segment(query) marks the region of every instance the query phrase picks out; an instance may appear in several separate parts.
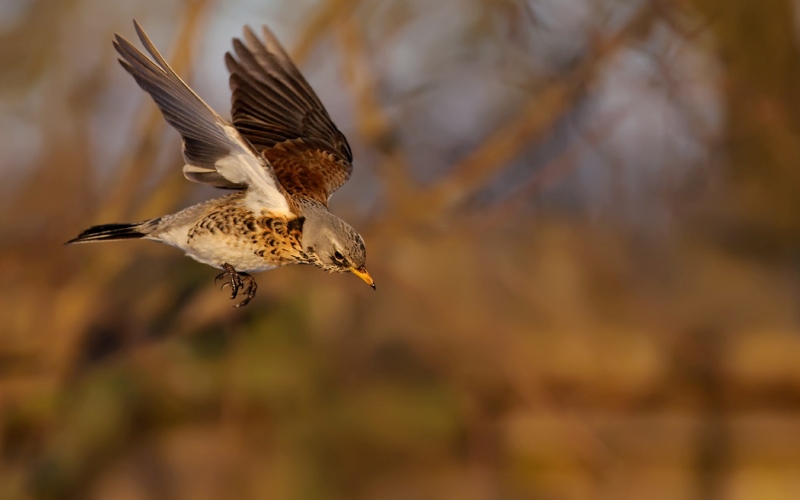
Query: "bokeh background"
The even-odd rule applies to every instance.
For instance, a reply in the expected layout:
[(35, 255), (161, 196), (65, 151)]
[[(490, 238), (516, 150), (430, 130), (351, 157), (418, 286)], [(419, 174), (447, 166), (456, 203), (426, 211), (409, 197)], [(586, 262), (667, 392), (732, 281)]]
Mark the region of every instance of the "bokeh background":
[[(800, 9), (791, 0), (225, 0), (0, 0), (0, 499), (435, 499), (800, 499), (800, 64)], [(356, 158), (353, 179), (332, 198), (332, 208), (365, 235), (377, 294), (355, 278), (298, 266), (261, 274), (258, 298), (240, 310), (212, 282), (217, 272), (150, 241), (63, 247), (62, 243), (92, 224), (153, 218), (215, 195), (215, 191), (183, 180), (179, 136), (165, 125), (151, 100), (118, 65), (110, 42), (115, 32), (135, 40), (131, 19), (136, 18), (176, 69), (220, 113), (227, 116), (229, 95), (222, 57), (244, 24), (271, 26), (291, 52), (351, 144)]]

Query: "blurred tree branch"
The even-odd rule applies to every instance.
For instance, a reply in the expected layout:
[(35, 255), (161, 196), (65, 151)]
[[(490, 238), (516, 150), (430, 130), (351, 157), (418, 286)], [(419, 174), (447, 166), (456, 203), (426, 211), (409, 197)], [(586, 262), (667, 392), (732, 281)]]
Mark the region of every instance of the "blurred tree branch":
[(591, 84), (605, 62), (628, 43), (632, 37), (638, 37), (647, 32), (659, 13), (656, 1), (647, 1), (611, 36), (596, 40), (592, 49), (570, 73), (546, 86), (531, 96), (518, 115), (500, 127), (469, 156), (454, 166), (450, 173), (422, 194), (428, 200), (422, 205), (429, 214), (441, 214), (453, 208), (483, 186), (490, 178), (501, 170), (533, 140), (551, 130), (555, 122), (559, 119), (581, 99), (587, 85)]
[(386, 202), (390, 207), (412, 202), (413, 197), (410, 191), (409, 169), (406, 158), (397, 140), (398, 134), (380, 103), (377, 89), (378, 83), (369, 63), (364, 39), (356, 22), (351, 18), (344, 18), (339, 26), (338, 39), (343, 56), (345, 77), (356, 103), (357, 120), (359, 131), (382, 157), (382, 162), (376, 169), (384, 183), (384, 193), (387, 198)]
[[(729, 165), (726, 169), (732, 187), (715, 211), (726, 222), (723, 236), (727, 243), (734, 243), (738, 248), (766, 255), (794, 255), (800, 247), (800, 187), (800, 118), (800, 52), (797, 41), (795, 3), (789, 0), (769, 0), (761, 3), (744, 0), (694, 0), (693, 5), (711, 25), (725, 71), (724, 89), (727, 115), (724, 148)], [(710, 223), (720, 224), (719, 216)]]
[(299, 65), (305, 60), (320, 38), (331, 30), (336, 25), (343, 20), (350, 18), (353, 12), (362, 2), (362, 0), (325, 0), (320, 7), (311, 10), (311, 14), (304, 28), (303, 27), (297, 43), (292, 51), (292, 58)]

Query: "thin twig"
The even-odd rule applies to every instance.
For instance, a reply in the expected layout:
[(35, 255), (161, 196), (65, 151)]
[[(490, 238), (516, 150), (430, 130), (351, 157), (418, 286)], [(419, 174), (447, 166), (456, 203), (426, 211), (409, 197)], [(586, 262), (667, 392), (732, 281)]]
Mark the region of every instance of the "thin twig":
[(451, 172), (424, 194), (427, 201), (423, 204), (429, 214), (441, 214), (457, 205), (483, 186), (490, 178), (501, 170), (533, 140), (552, 129), (554, 123), (578, 102), (586, 86), (591, 83), (605, 62), (626, 44), (633, 35), (646, 30), (658, 12), (653, 1), (647, 3), (613, 35), (604, 40), (597, 41), (591, 54), (566, 77), (552, 83), (528, 100), (521, 112), (501, 127), (480, 145), (478, 149), (460, 163), (454, 166)]

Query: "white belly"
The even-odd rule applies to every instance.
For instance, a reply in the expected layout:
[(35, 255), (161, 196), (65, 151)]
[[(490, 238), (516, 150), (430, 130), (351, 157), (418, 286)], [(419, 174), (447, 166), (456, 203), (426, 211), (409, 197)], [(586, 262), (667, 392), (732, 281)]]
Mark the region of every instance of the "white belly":
[(184, 250), (188, 256), (202, 263), (221, 269), (224, 264), (229, 264), (241, 272), (260, 272), (272, 269), (279, 266), (268, 263), (264, 258), (255, 252), (259, 250), (251, 241), (227, 235), (211, 234), (193, 237), (190, 244), (187, 243), (187, 232), (183, 230), (176, 230), (162, 233), (158, 236), (158, 240)]

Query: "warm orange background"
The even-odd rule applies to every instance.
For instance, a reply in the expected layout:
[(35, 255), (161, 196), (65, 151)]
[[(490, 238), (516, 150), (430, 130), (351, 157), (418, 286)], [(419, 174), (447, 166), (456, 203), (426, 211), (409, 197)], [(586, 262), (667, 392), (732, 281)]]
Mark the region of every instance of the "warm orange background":
[[(381, 0), (129, 2), (14, 0), (0, 7), (0, 498), (153, 499), (281, 498), (472, 499), (800, 499), (800, 336), (798, 256), (800, 251), (800, 57), (793, 2), (736, 0), (644, 1), (638, 11), (629, 2), (486, 0)], [(182, 179), (179, 139), (162, 121), (156, 107), (115, 62), (111, 41), (115, 32), (134, 40), (131, 18), (139, 20), (169, 61), (211, 105), (227, 116), (228, 96), (222, 56), (244, 24), (269, 24), (284, 42), (354, 146), (355, 176), (332, 200), (332, 208), (362, 232), (368, 244), (368, 267), (378, 285), (377, 294), (356, 279), (298, 266), (258, 275), (259, 296), (240, 311), (212, 284), (216, 271), (149, 241), (63, 247), (62, 243), (92, 224), (140, 220), (178, 209), (215, 193)]]

